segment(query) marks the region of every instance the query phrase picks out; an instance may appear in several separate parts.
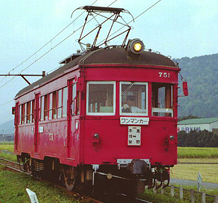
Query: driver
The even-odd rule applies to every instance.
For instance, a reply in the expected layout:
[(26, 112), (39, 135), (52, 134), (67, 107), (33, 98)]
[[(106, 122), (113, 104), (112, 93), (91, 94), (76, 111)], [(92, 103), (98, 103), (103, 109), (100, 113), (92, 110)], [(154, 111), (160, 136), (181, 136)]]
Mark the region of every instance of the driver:
[(122, 112), (125, 113), (146, 113), (146, 110), (145, 109), (141, 109), (135, 106), (135, 102), (136, 98), (134, 95), (127, 95), (126, 101), (123, 106), (122, 108)]

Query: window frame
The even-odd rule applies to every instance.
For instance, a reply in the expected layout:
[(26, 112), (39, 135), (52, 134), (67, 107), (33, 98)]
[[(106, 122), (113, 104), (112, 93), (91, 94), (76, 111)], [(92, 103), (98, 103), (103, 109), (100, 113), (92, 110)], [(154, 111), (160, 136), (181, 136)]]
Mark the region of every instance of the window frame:
[(22, 108), (21, 113), (21, 124), (26, 124), (26, 103), (22, 103), (24, 104), (20, 104), (22, 105), (21, 110)]
[(43, 94), (40, 98), (40, 121), (44, 121), (44, 102), (45, 98)]
[(68, 87), (66, 86), (67, 87), (63, 87), (62, 90), (62, 116), (63, 118), (67, 117), (67, 109), (68, 103), (67, 105), (68, 99)]
[(54, 119), (53, 118), (53, 92), (52, 92), (48, 94), (49, 96), (48, 95), (49, 99), (47, 100), (49, 100), (48, 105), (49, 103), (48, 108), (48, 120)]
[[(120, 84), (119, 100), (119, 111), (120, 115), (131, 116), (148, 116), (148, 95), (149, 97), (148, 92), (148, 82), (133, 82), (121, 81)], [(135, 85), (145, 85), (146, 87), (146, 113), (128, 113), (124, 112), (123, 114), (122, 109), (122, 85), (125, 84), (131, 84), (133, 83)]]
[(43, 108), (44, 114), (44, 121), (48, 121), (49, 119), (49, 105), (50, 101), (49, 103), (50, 95), (50, 93), (49, 93), (45, 95), (44, 96), (44, 110)]
[(22, 104), (19, 104), (19, 124), (22, 124)]
[(31, 101), (31, 123), (34, 123), (35, 121), (35, 99)]
[[(152, 109), (151, 116), (158, 117), (166, 118), (168, 117), (172, 117), (170, 118), (174, 117), (174, 91), (175, 85), (170, 83), (161, 83), (153, 82), (152, 84), (152, 88), (153, 88), (153, 84), (157, 84), (162, 85), (160, 84), (164, 85), (159, 87), (158, 88), (157, 91), (158, 91), (158, 89), (164, 87), (166, 88), (167, 85), (171, 86), (170, 87), (170, 106), (172, 107), (156, 107), (154, 106), (153, 108), (153, 97), (152, 100), (152, 107), (151, 107)], [(154, 113), (158, 113), (171, 114), (171, 116), (166, 116), (154, 115)], [(157, 92), (157, 96), (158, 100), (159, 98), (159, 93)], [(165, 96), (165, 100), (166, 98), (166, 89), (164, 94)], [(153, 89), (152, 90), (153, 93)]]
[(62, 89), (58, 89), (56, 92), (56, 119), (59, 119), (63, 117), (63, 89), (65, 88), (60, 88)]
[(31, 119), (32, 121), (31, 117), (31, 113), (32, 109), (31, 111), (32, 106), (31, 105), (31, 101), (27, 101), (29, 102), (26, 102), (26, 122), (27, 124), (31, 123)]
[[(101, 116), (114, 116), (116, 113), (116, 82), (114, 81), (88, 81), (86, 87), (87, 87), (86, 90), (87, 90), (86, 93), (86, 115)], [(108, 113), (104, 112), (105, 113), (98, 112), (100, 113), (96, 112), (91, 112), (87, 111), (89, 110), (89, 85), (91, 84), (97, 84), (95, 85), (102, 84), (112, 84), (113, 86), (113, 111), (112, 113)]]
[(72, 91), (71, 95), (72, 93), (71, 104), (71, 116), (76, 116), (77, 114), (77, 83), (74, 81), (72, 84), (71, 91)]

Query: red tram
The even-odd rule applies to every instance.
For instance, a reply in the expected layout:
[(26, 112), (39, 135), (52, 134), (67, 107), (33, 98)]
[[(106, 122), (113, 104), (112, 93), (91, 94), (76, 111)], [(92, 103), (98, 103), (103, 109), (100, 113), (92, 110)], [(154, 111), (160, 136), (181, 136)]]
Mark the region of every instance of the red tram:
[(126, 46), (116, 46), (101, 48), (73, 55), (62, 61), (63, 66), (50, 74), (21, 90), (15, 97), (15, 153), (20, 161), (24, 163), (25, 169), (37, 175), (42, 174), (59, 179), (61, 176), (68, 190), (73, 189), (76, 184), (87, 185), (91, 186), (97, 184), (97, 179), (110, 182), (114, 181), (116, 185), (122, 184), (133, 180), (138, 193), (144, 190), (144, 186), (153, 187), (156, 179), (162, 183), (170, 180), (169, 169), (177, 163), (177, 104), (178, 74), (180, 70), (176, 63), (164, 56), (150, 51), (143, 51), (144, 46), (141, 40), (130, 40)]

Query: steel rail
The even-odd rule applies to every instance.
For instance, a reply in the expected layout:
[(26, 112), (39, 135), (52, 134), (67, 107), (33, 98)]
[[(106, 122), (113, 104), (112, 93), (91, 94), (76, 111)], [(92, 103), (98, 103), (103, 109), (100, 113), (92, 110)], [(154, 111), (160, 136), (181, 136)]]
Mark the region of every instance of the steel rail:
[[(137, 202), (148, 203), (154, 203), (143, 199), (141, 199), (136, 197), (134, 200), (135, 203), (137, 201)], [(127, 198), (129, 197), (125, 194), (122, 193), (118, 195), (122, 196)], [(135, 200), (136, 200), (136, 201), (135, 201)]]

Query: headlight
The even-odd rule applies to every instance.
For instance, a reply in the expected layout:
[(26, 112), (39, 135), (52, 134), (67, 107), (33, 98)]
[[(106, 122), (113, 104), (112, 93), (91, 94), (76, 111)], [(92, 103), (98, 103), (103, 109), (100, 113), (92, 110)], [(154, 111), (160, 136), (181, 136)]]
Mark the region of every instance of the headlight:
[(137, 43), (134, 44), (133, 47), (136, 52), (139, 52), (142, 48), (142, 44), (137, 42)]
[(127, 51), (132, 52), (134, 54), (141, 54), (144, 50), (144, 46), (143, 42), (139, 39), (132, 39), (134, 40), (130, 40), (128, 43), (127, 47)]

